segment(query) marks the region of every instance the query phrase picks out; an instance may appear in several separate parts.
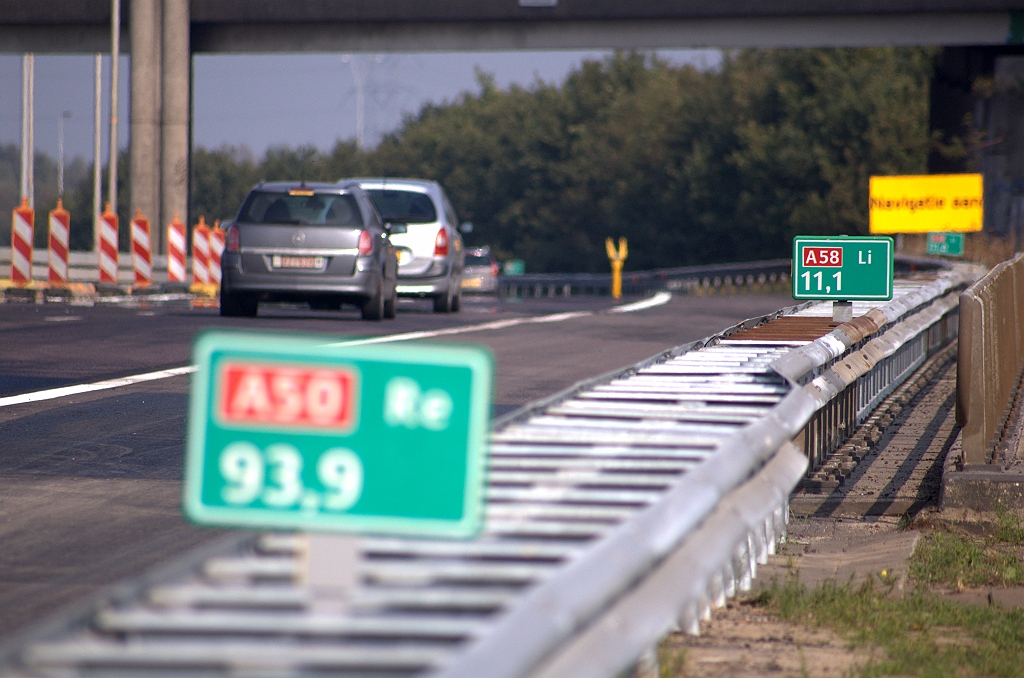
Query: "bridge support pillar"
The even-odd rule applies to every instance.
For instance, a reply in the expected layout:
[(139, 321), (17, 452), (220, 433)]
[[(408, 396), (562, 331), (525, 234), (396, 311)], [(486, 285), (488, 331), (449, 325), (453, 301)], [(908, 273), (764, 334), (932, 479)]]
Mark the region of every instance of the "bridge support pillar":
[(131, 0), (130, 11), (131, 58), (130, 83), (130, 202), (127, 213), (132, 214), (138, 208), (155, 223), (160, 224), (160, 124), (161, 16), (159, 0)]
[(162, 95), (160, 172), (162, 205), (158, 233), (159, 252), (166, 253), (166, 224), (177, 214), (188, 223), (188, 202), (190, 141), (191, 64), (190, 37), (190, 9), (188, 0), (163, 0), (162, 43), (162, 74), (161, 79)]

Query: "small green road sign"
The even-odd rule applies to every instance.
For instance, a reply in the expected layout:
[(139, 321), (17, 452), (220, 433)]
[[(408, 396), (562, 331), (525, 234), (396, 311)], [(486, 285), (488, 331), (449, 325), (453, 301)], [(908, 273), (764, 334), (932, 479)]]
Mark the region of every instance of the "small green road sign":
[(199, 335), (192, 352), (198, 369), (191, 384), (183, 501), (186, 517), (202, 525), (455, 537), (470, 537), (478, 532), (482, 523), (485, 441), (488, 430), (494, 361), (486, 348), (402, 343), (379, 346), (351, 346), (289, 335), (211, 331)]
[(525, 274), (525, 262), (520, 259), (512, 259), (504, 261), (502, 271), (506, 276), (517, 276)]
[(834, 237), (796, 236), (793, 241), (793, 255), (792, 296), (799, 300), (831, 300), (842, 301), (865, 300), (887, 300), (893, 297), (893, 240), (886, 236), (838, 236)]
[(958, 257), (964, 255), (964, 242), (965, 238), (963, 233), (939, 232), (933, 232), (927, 234), (927, 253), (932, 254)]

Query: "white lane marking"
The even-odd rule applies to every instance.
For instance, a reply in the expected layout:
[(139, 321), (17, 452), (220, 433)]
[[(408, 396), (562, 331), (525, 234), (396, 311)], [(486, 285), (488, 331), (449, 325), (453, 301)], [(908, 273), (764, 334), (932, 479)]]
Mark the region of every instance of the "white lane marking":
[(116, 388), (131, 385), (137, 383), (162, 379), (192, 373), (197, 370), (196, 366), (189, 365), (181, 367), (130, 376), (122, 378), (44, 390), (35, 392), (0, 398), (0, 407), (43, 401), (53, 399), (95, 391)]
[(665, 304), (672, 298), (671, 293), (662, 291), (647, 299), (613, 308), (608, 311), (611, 313), (624, 313), (637, 311)]
[[(325, 346), (344, 346), (363, 345), (430, 338), (471, 332), (493, 330), (524, 324), (554, 323), (566, 320), (594, 315), (593, 311), (578, 311), (504, 320), (439, 330), (413, 332), (332, 343)], [(195, 365), (181, 367), (130, 376), (123, 378), (57, 388), (0, 398), (0, 407), (48, 400), (95, 391), (121, 387), (143, 382), (156, 380), (193, 373), (198, 369)], [(609, 312), (623, 313), (641, 310), (666, 303), (672, 296), (666, 292), (662, 292), (649, 299), (612, 308)]]
[(331, 347), (364, 345), (430, 338), (471, 332), (501, 329), (522, 324), (559, 322), (565, 320), (594, 315), (590, 310), (581, 312), (572, 312), (495, 321), (473, 325), (430, 331), (421, 331), (344, 341), (325, 345)]

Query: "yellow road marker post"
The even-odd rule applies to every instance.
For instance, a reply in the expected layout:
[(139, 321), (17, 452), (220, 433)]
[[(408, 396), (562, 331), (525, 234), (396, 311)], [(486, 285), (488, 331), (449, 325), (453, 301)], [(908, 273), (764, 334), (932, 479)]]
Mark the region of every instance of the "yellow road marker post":
[(618, 250), (616, 251), (612, 238), (606, 238), (606, 239), (606, 247), (607, 255), (610, 261), (612, 270), (612, 297), (616, 299), (621, 298), (622, 279), (621, 275), (624, 261), (628, 255), (627, 240), (623, 237), (619, 237)]

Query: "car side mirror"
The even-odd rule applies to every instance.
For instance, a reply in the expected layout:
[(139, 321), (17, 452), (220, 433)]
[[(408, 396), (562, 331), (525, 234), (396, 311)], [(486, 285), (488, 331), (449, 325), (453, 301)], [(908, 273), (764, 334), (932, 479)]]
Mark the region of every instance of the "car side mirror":
[(459, 227), (459, 231), (465, 234), (473, 233), (473, 226), (472, 222), (467, 222), (462, 223)]
[(391, 234), (400, 234), (408, 232), (408, 228), (406, 224), (402, 223), (387, 223), (386, 226), (386, 230)]

